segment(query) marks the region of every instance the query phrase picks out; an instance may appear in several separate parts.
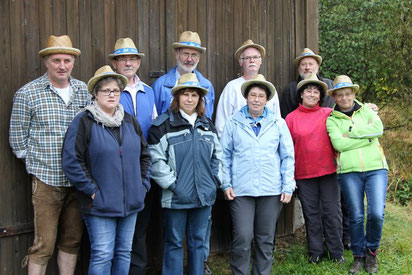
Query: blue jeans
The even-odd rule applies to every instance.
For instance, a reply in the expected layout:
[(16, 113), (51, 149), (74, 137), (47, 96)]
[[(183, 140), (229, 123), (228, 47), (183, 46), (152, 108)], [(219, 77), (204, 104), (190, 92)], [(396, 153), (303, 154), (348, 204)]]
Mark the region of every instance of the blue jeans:
[(137, 215), (137, 213), (122, 218), (102, 217), (91, 215), (83, 215), (84, 220), (88, 231), (91, 247), (91, 252), (88, 275), (114, 274), (118, 275), (128, 275), (130, 264), (130, 257), (135, 226)]
[(187, 275), (200, 275), (204, 274), (205, 240), (208, 228), (209, 220), (211, 213), (211, 207), (209, 207), (186, 209), (171, 209), (163, 208), (164, 247), (162, 273), (164, 275), (183, 274), (183, 240), (186, 233), (187, 249)]
[[(374, 251), (379, 248), (383, 228), (386, 193), (388, 178), (386, 169), (381, 169), (365, 172), (356, 172), (339, 174), (339, 182), (345, 201), (348, 212), (350, 223), (351, 246), (352, 252), (354, 256), (365, 256), (365, 250), (368, 249)], [(366, 194), (367, 202), (367, 213), (366, 236), (364, 223), (365, 219), (364, 206), (364, 194)]]

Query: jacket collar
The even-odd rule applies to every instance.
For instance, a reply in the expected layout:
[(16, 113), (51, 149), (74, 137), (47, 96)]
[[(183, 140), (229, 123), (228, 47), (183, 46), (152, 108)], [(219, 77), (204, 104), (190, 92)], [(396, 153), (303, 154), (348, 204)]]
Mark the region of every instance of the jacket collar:
[[(166, 74), (164, 83), (163, 85), (169, 88), (173, 88), (176, 84), (176, 74), (177, 66), (176, 66), (173, 68)], [(200, 72), (197, 70), (192, 71), (195, 73), (199, 81), (200, 85), (204, 88), (209, 89), (209, 86), (207, 82)]]
[[(172, 127), (187, 126), (192, 127), (192, 125), (185, 119), (184, 119), (180, 113), (181, 112), (175, 113), (169, 108), (167, 111), (170, 119), (170, 123)], [(206, 129), (206, 130), (209, 129), (209, 124), (207, 119), (206, 116), (198, 116), (198, 117), (195, 123), (195, 127), (193, 128), (197, 128), (200, 127)]]

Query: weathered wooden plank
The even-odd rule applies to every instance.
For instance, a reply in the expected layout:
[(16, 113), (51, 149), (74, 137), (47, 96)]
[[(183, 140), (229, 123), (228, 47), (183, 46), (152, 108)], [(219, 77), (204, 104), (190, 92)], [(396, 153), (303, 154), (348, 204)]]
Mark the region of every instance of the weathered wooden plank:
[(166, 10), (165, 15), (166, 17), (165, 21), (166, 37), (165, 36), (166, 41), (164, 50), (163, 50), (166, 57), (166, 66), (164, 67), (157, 68), (158, 71), (164, 70), (166, 72), (175, 66), (176, 62), (174, 52), (172, 47), (172, 43), (177, 41), (179, 35), (176, 24), (177, 10), (177, 4), (176, 0), (169, 0), (171, 1), (164, 0), (167, 1), (166, 6)]
[(116, 41), (119, 37), (116, 36), (115, 19), (116, 18), (115, 14), (116, 8), (115, 1), (113, 0), (105, 0), (103, 10), (104, 8), (104, 30), (105, 34), (104, 45), (104, 52), (106, 63), (111, 65), (111, 61), (108, 55), (112, 53), (114, 50), (114, 46)]
[[(79, 31), (80, 33), (79, 20), (79, 0), (75, 0), (71, 1), (67, 1), (66, 4), (67, 24), (67, 31), (66, 33), (71, 39), (74, 48), (79, 48), (80, 42), (80, 38)], [(75, 65), (72, 71), (72, 76), (78, 79), (82, 78), (81, 77), (80, 72), (81, 72), (80, 68), (81, 68), (82, 55), (80, 55), (80, 58), (76, 59)]]
[[(150, 2), (150, 17), (148, 18), (149, 26), (149, 35), (146, 36), (150, 42), (148, 46), (149, 46), (149, 51), (150, 55), (146, 59), (150, 63), (146, 63), (146, 66), (150, 64), (150, 66), (159, 67), (161, 63), (159, 54), (160, 48), (160, 40), (162, 39), (159, 32), (160, 12), (159, 8), (160, 2), (159, 0), (155, 0)], [(149, 78), (146, 79), (149, 80)]]
[(105, 21), (104, 12), (104, 1), (93, 1), (93, 11), (91, 14), (91, 35), (92, 33), (91, 41), (91, 45), (92, 61), (91, 59), (92, 67), (93, 72), (102, 66), (106, 65), (107, 55), (104, 51), (104, 47), (105, 33), (104, 24), (101, 23)]
[(95, 67), (92, 62), (93, 58), (92, 49), (93, 51), (92, 42), (92, 32), (91, 19), (93, 10), (91, 0), (83, 0), (79, 2), (79, 20), (80, 34), (79, 39), (80, 37), (80, 42), (79, 46), (81, 50), (81, 61), (82, 59), (80, 70), (81, 79), (87, 82), (93, 75), (95, 71), (94, 69)]

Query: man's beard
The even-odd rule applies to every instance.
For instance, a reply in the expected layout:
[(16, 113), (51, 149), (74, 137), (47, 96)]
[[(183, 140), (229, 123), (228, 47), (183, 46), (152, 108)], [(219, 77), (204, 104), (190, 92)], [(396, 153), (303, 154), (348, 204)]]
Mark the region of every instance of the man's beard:
[(177, 66), (179, 69), (185, 73), (191, 73), (196, 69), (198, 62), (196, 62), (193, 66), (189, 67), (189, 68), (182, 63), (178, 58), (177, 61)]

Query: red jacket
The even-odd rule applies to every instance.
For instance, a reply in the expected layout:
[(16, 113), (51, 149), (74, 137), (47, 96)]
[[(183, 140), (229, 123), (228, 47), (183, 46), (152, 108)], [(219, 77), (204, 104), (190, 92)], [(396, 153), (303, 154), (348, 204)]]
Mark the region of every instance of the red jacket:
[(290, 113), (286, 118), (286, 122), (290, 131), (294, 143), (295, 155), (295, 179), (304, 179), (318, 177), (334, 173), (337, 169), (336, 162), (336, 155), (329, 138), (326, 128), (326, 121), (332, 110), (331, 108), (317, 106), (313, 108), (307, 108), (301, 105), (297, 109)]

